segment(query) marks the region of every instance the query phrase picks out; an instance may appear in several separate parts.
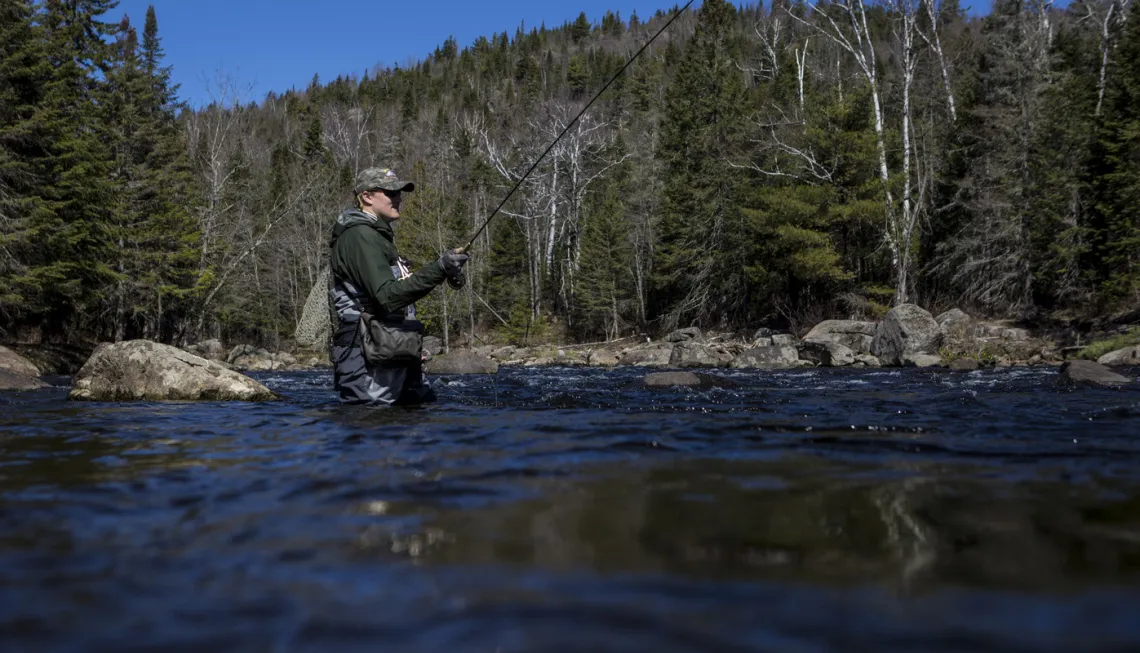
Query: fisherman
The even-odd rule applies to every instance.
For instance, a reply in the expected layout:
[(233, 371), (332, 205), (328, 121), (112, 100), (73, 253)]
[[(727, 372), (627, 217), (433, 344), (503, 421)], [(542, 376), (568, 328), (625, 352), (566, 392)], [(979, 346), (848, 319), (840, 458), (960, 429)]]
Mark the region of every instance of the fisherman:
[(356, 207), (341, 213), (332, 231), (330, 261), (329, 299), (334, 329), (331, 354), (334, 370), (334, 383), (343, 404), (406, 405), (435, 401), (435, 393), (423, 377), (422, 324), (416, 320), (414, 303), (446, 280), (454, 286), (462, 279), (462, 269), (469, 257), (460, 250), (451, 250), (413, 273), (408, 270), (409, 262), (399, 256), (394, 241), (393, 223), (400, 219), (402, 192), (414, 192), (415, 182), (401, 180), (392, 170), (385, 168), (367, 168), (357, 176), (354, 189)]

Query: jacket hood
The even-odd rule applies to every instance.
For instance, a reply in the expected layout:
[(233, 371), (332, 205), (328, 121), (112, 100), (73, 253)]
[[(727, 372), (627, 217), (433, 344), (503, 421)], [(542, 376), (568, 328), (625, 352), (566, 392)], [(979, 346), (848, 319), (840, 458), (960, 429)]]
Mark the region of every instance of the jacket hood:
[(339, 215), (332, 230), (331, 243), (335, 243), (336, 239), (348, 229), (360, 225), (365, 225), (369, 226), (390, 240), (394, 237), (391, 225), (386, 221), (356, 209), (349, 209)]

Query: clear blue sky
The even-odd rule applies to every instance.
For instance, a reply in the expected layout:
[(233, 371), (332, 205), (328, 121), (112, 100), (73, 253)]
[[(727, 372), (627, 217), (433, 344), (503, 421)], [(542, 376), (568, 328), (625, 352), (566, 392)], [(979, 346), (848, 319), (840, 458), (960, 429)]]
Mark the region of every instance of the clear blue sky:
[(606, 10), (617, 11), (626, 21), (635, 9), (642, 19), (676, 4), (659, 0), (577, 0), (573, 3), (514, 0), (488, 2), (449, 0), (384, 2), (371, 0), (120, 0), (119, 6), (104, 16), (107, 22), (117, 22), (125, 12), (141, 33), (148, 5), (154, 4), (166, 63), (173, 68), (174, 81), (180, 85), (179, 97), (196, 107), (210, 102), (212, 89), (220, 73), (236, 81), (243, 88), (253, 87), (242, 100), (259, 102), (269, 92), (306, 87), (316, 73), (325, 82), (342, 75), (360, 75), (376, 66), (393, 66), (424, 58), (452, 35), (463, 49), (478, 37), (506, 31), (512, 36), (521, 22), (529, 29), (544, 23), (550, 28), (575, 19), (584, 10), (592, 22), (599, 22)]
[[(501, 0), (490, 2), (450, 0), (384, 2), (376, 0), (122, 0), (104, 19), (116, 23), (125, 12), (141, 33), (148, 5), (154, 4), (167, 65), (172, 67), (180, 98), (199, 108), (216, 97), (219, 78), (230, 78), (241, 91), (242, 102), (259, 101), (268, 93), (306, 87), (316, 73), (325, 82), (342, 75), (360, 75), (376, 66), (393, 66), (423, 59), (452, 35), (462, 49), (479, 37), (506, 31), (513, 37), (518, 25), (555, 27), (577, 18), (582, 11), (597, 24), (607, 10), (619, 12), (624, 21), (635, 11), (644, 19), (682, 3), (659, 0), (576, 0), (572, 2), (550, 2), (542, 0)], [(962, 0), (962, 4), (988, 8), (990, 0)]]

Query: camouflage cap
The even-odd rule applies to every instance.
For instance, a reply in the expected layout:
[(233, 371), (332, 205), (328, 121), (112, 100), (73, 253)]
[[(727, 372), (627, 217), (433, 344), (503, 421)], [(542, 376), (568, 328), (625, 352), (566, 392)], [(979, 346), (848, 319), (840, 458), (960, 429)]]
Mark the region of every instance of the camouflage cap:
[(401, 191), (414, 192), (415, 182), (400, 180), (392, 169), (384, 168), (368, 168), (358, 173), (354, 187), (356, 194), (371, 190), (380, 189), (391, 191)]

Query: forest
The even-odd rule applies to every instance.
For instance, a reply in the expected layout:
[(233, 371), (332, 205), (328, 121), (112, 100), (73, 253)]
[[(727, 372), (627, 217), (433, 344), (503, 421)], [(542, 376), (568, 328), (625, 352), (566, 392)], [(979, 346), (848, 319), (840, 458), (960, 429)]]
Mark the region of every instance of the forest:
[(366, 166), (391, 167), (418, 186), (405, 200), (396, 238), (402, 254), (420, 265), (467, 241), (560, 132), (567, 130), (473, 245), (464, 289), (439, 288), (417, 305), (431, 332), (450, 341), (608, 340), (690, 326), (733, 331), (767, 327), (796, 331), (828, 318), (876, 319), (898, 303), (1045, 323), (1135, 315), (1140, 303), (1140, 20), (1129, 0), (1075, 1), (1062, 8), (1044, 0), (997, 0), (985, 16), (970, 15), (954, 0), (844, 0), (740, 5), (708, 0), (685, 12), (626, 69), (575, 124), (571, 120), (679, 8), (644, 17), (610, 12), (556, 26), (522, 26), (462, 45), (449, 37), (421, 60), (393, 68), (360, 61), (361, 73), (255, 99), (234, 79), (218, 77), (208, 106), (192, 107), (180, 100), (164, 57), (158, 17), (151, 6), (139, 31), (131, 19), (114, 15), (114, 0), (0, 0), (0, 342), (98, 342), (142, 338), (179, 345), (210, 339), (286, 348), (327, 261), (330, 226), (351, 201), (352, 177)]

